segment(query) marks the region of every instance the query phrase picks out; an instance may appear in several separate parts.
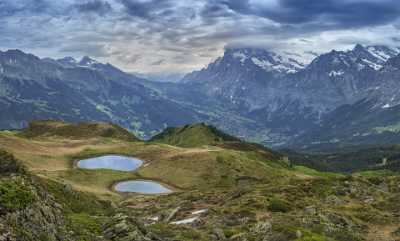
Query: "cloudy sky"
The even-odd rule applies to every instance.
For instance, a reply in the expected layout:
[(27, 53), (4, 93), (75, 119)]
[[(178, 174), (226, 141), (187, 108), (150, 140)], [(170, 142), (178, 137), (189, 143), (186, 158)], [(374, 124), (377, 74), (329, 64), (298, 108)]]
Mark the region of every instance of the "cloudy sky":
[(77, 58), (86, 55), (105, 62), (109, 62), (127, 71), (136, 72), (186, 72), (204, 67), (208, 63), (222, 54), (225, 46), (255, 46), (277, 51), (311, 52), (324, 52), (333, 49), (347, 49), (356, 43), (367, 44), (384, 44), (392, 46), (400, 46), (400, 0), (394, 0), (0, 0), (0, 49), (19, 49), (44, 57), (55, 57), (72, 56)]

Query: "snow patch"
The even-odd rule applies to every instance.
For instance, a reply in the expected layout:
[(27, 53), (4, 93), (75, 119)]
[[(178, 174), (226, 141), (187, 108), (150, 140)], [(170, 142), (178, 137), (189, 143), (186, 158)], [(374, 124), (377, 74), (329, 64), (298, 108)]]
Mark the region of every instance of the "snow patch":
[(202, 209), (200, 210), (194, 211), (193, 210), (192, 215), (196, 215), (200, 214), (205, 213), (209, 210), (207, 209)]
[(344, 74), (345, 72), (343, 70), (337, 71), (331, 70), (333, 71), (329, 72), (329, 76), (332, 77), (340, 76)]
[(376, 58), (384, 62), (388, 60), (391, 57), (382, 51), (378, 50), (377, 50), (375, 46), (369, 46), (371, 47), (367, 47), (368, 52)]
[(242, 64), (246, 61), (247, 57), (244, 53), (240, 52), (236, 52), (232, 54), (234, 55), (232, 56), (236, 59), (239, 59)]
[(382, 46), (368, 46), (366, 49), (370, 54), (379, 60), (383, 62), (385, 62), (390, 58), (400, 53), (400, 50), (396, 48), (390, 48)]
[(305, 67), (307, 63), (304, 63), (300, 60), (298, 60), (300, 55), (298, 54), (285, 52), (279, 54), (260, 49), (252, 49), (254, 50), (246, 49), (241, 49), (233, 52), (231, 56), (235, 59), (239, 60), (242, 65), (244, 65), (246, 60), (250, 60), (257, 66), (261, 68), (266, 71), (275, 71), (283, 73), (294, 73)]
[(251, 57), (252, 62), (256, 65), (267, 71), (271, 71), (274, 70), (278, 72), (290, 73), (294, 73), (298, 71), (298, 69), (302, 68), (300, 64), (298, 63), (294, 63), (294, 64), (283, 61), (282, 57), (274, 55), (273, 58), (275, 63), (271, 63), (270, 61), (266, 60), (261, 60), (255, 57)]
[(254, 57), (251, 58), (251, 59), (254, 64), (264, 69), (265, 70), (271, 70), (272, 66), (273, 66), (269, 61), (263, 60), (259, 60), (258, 58)]
[(171, 224), (180, 225), (185, 224), (189, 224), (194, 222), (200, 217), (191, 217), (193, 218), (189, 218), (173, 222), (171, 222)]
[(372, 68), (376, 70), (378, 70), (382, 68), (383, 66), (379, 64), (373, 62), (367, 59), (362, 59), (362, 63), (363, 62)]

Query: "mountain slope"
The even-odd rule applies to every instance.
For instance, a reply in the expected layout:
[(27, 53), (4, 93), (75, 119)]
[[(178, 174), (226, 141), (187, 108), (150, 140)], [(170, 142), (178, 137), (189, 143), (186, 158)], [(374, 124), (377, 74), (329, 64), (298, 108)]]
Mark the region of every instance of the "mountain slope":
[(182, 81), (192, 88), (199, 88), (205, 95), (216, 99), (223, 102), (230, 107), (238, 109), (245, 108), (252, 110), (264, 105), (267, 97), (264, 92), (271, 86), (279, 85), (278, 78), (288, 73), (295, 72), (301, 69), (302, 64), (296, 62), (286, 61), (282, 61), (283, 57), (271, 52), (260, 49), (246, 49), (227, 49), (222, 57), (218, 59), (203, 70), (191, 73), (186, 76)]
[[(365, 131), (379, 126), (378, 113), (387, 116), (386, 120), (394, 124), (396, 117), (387, 110), (383, 110), (400, 104), (399, 95), (396, 91), (399, 85), (396, 80), (398, 76), (396, 65), (396, 60), (399, 49), (390, 48), (383, 46), (368, 46), (356, 45), (353, 49), (346, 51), (333, 51), (316, 57), (309, 65), (286, 72), (277, 67), (270, 67), (281, 64), (272, 61), (275, 54), (260, 50), (238, 49), (228, 49), (223, 56), (203, 70), (187, 75), (184, 80), (183, 89), (196, 89), (202, 95), (219, 102), (240, 115), (255, 121), (260, 126), (259, 133), (263, 133), (258, 140), (269, 145), (285, 145), (294, 139), (309, 145), (311, 140), (303, 137), (314, 134), (314, 142), (322, 141), (317, 136), (335, 129), (331, 133), (341, 135), (350, 135), (357, 134), (356, 130), (348, 131), (348, 126), (344, 129), (336, 128), (331, 119), (347, 106), (355, 105), (362, 100), (373, 101), (374, 105), (369, 108), (368, 115), (377, 120), (364, 126)], [(263, 61), (269, 68), (262, 68), (259, 63)], [(388, 125), (382, 121), (380, 125)], [(354, 122), (363, 122), (355, 119)], [(320, 129), (320, 134), (315, 132)]]
[[(326, 153), (322, 152), (310, 154), (300, 153), (288, 150), (282, 150), (295, 165), (302, 165), (322, 171), (327, 171), (347, 173), (353, 173), (363, 171), (381, 170), (382, 172), (387, 171), (400, 172), (400, 149), (399, 145), (388, 145), (386, 146), (373, 147), (365, 149), (365, 146), (349, 146), (335, 150), (338, 152), (332, 153), (332, 150), (328, 150)], [(317, 150), (321, 151), (321, 147)]]
[(128, 141), (136, 141), (140, 140), (131, 133), (117, 125), (109, 123), (82, 123), (74, 124), (58, 121), (54, 121), (49, 120), (45, 121), (34, 121), (29, 123), (28, 127), (21, 131), (20, 135), (28, 138), (32, 138), (48, 136), (58, 136), (74, 138), (81, 139), (95, 137), (105, 137)]
[(155, 91), (140, 84), (137, 78), (121, 71), (110, 65), (105, 65), (92, 60), (87, 57), (79, 62), (69, 59), (63, 61), (68, 61), (69, 65), (61, 64), (56, 61), (42, 60), (36, 57), (17, 50), (12, 50), (0, 53), (0, 109), (2, 113), (8, 113), (8, 115), (0, 115), (0, 128), (20, 128), (26, 126), (30, 120), (43, 119), (58, 119), (76, 122), (94, 120), (118, 123), (134, 131), (140, 136), (147, 137), (153, 132), (158, 131), (167, 125), (179, 125), (197, 121), (202, 115), (193, 110), (183, 106), (172, 100), (166, 98)]

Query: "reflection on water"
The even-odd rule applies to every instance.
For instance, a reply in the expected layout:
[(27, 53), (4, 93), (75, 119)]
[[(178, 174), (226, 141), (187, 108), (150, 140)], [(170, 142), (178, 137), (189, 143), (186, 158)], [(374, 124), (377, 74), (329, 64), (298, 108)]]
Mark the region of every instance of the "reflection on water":
[(97, 157), (93, 158), (85, 159), (78, 162), (77, 165), (79, 168), (90, 169), (108, 169), (122, 171), (131, 171), (135, 170), (140, 167), (143, 163), (144, 162), (140, 160), (135, 158), (123, 156), (113, 155), (107, 155), (105, 156)]
[(125, 181), (119, 183), (115, 185), (115, 190), (121, 192), (132, 192), (146, 194), (157, 194), (168, 193), (172, 192), (171, 190), (156, 182), (150, 181)]

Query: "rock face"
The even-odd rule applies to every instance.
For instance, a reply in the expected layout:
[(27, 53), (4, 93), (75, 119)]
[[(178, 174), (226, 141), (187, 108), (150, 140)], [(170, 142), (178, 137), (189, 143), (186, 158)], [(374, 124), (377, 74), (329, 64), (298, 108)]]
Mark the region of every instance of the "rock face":
[(152, 233), (147, 231), (142, 224), (133, 218), (123, 214), (119, 213), (112, 217), (109, 222), (105, 224), (104, 231), (105, 237), (110, 240), (115, 241), (161, 241), (165, 240)]
[[(197, 89), (208, 98), (213, 98), (237, 113), (241, 116), (245, 116), (264, 126), (265, 130), (269, 130), (267, 135), (272, 137), (272, 144), (288, 144), (289, 137), (293, 146), (303, 142), (308, 144), (315, 143), (329, 143), (333, 141), (366, 142), (371, 139), (367, 134), (380, 134), (373, 130), (380, 125), (384, 126), (395, 125), (399, 119), (394, 117), (394, 109), (400, 102), (400, 96), (396, 91), (399, 83), (395, 80), (399, 78), (398, 59), (399, 49), (393, 49), (383, 46), (366, 46), (357, 45), (350, 51), (334, 51), (318, 56), (308, 65), (293, 61), (278, 62), (274, 60), (285, 59), (276, 54), (260, 50), (238, 49), (228, 49), (223, 56), (203, 70), (189, 74), (184, 79), (187, 88)], [(363, 123), (363, 118), (375, 119), (379, 117), (385, 120), (380, 123), (376, 121), (369, 124)], [(330, 127), (339, 136), (331, 136)], [(348, 125), (348, 121), (358, 123), (354, 125)], [(330, 137), (322, 135), (325, 130)], [(343, 138), (354, 134), (354, 138)]]
[[(18, 240), (38, 240), (61, 241), (68, 241), (73, 240), (68, 231), (62, 207), (59, 203), (57, 203), (52, 195), (32, 178), (26, 175), (25, 173), (13, 157), (13, 156), (0, 150), (0, 164), (8, 163), (7, 168), (2, 165), (2, 172), (0, 175), (0, 240), (5, 240), (9, 241)], [(12, 161), (14, 168), (10, 168)]]

